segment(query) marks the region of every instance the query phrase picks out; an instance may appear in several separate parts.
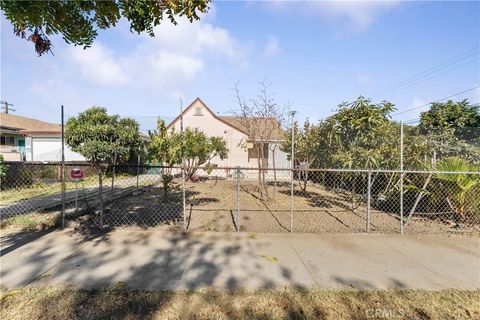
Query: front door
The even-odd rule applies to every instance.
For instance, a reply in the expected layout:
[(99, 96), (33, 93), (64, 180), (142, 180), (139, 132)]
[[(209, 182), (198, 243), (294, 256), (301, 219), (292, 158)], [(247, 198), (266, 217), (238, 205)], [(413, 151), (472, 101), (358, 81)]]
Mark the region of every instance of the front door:
[(22, 158), (25, 162), (26, 155), (25, 148), (25, 139), (18, 139), (18, 148), (19, 152), (22, 154)]

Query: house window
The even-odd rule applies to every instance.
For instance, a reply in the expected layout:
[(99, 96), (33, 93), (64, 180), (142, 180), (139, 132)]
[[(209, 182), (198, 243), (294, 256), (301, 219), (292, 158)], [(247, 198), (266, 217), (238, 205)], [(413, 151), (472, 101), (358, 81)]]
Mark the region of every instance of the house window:
[(2, 145), (14, 146), (14, 137), (10, 136), (1, 136), (0, 143)]
[(202, 108), (200, 107), (195, 107), (195, 111), (194, 116), (200, 116), (204, 115), (202, 113)]
[(261, 155), (263, 154), (264, 155), (260, 158), (267, 159), (268, 159), (268, 145), (267, 143), (263, 144), (263, 152), (262, 152), (260, 143), (255, 143), (252, 148), (248, 149), (248, 158), (251, 159), (258, 159), (259, 157), (259, 150)]

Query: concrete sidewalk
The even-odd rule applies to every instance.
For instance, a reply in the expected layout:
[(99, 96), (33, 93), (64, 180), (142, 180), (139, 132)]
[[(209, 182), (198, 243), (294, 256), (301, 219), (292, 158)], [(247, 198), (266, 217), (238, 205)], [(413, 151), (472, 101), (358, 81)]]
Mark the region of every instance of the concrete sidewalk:
[(422, 236), (369, 234), (283, 234), (207, 233), (182, 234), (164, 231), (116, 231), (104, 234), (81, 234), (66, 230), (31, 234), (4, 234), (1, 238), (1, 286), (12, 287), (30, 285), (39, 286), (65, 283), (88, 288), (110, 286), (121, 282), (130, 288), (167, 290), (208, 288), (229, 289), (278, 288), (288, 286), (331, 288), (342, 288), (349, 287), (378, 289), (393, 288), (424, 288), (431, 289), (454, 288), (471, 289), (480, 288), (480, 239), (475, 237), (420, 235)]

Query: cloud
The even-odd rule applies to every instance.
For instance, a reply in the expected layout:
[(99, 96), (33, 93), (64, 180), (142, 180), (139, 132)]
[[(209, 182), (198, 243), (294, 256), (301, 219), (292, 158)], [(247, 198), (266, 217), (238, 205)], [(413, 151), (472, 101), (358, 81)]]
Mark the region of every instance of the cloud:
[(371, 77), (366, 74), (363, 73), (357, 70), (356, 73), (356, 80), (358, 84), (362, 86), (366, 86), (370, 84), (372, 79), (371, 78)]
[(292, 14), (299, 14), (317, 17), (357, 30), (363, 31), (373, 24), (383, 12), (401, 3), (397, 0), (369, 1), (362, 1), (358, 0), (346, 1), (313, 1), (303, 2), (274, 0), (274, 1), (265, 2), (269, 9), (276, 12)]
[(155, 38), (144, 34), (131, 36), (136, 38), (133, 47), (126, 50), (119, 50), (115, 53), (103, 43), (97, 40), (91, 48), (84, 50), (72, 47), (67, 49), (72, 51), (73, 60), (83, 78), (97, 84), (109, 86), (147, 86), (175, 90), (179, 84), (194, 80), (203, 71), (211, 65), (219, 63), (228, 63), (234, 67), (243, 68), (248, 65), (249, 48), (231, 35), (228, 30), (215, 26), (210, 23), (199, 21), (192, 23), (185, 21), (179, 21), (178, 25), (163, 24), (154, 28)]
[(407, 108), (410, 109), (414, 109), (402, 114), (402, 118), (406, 120), (415, 120), (419, 118), (420, 117), (420, 113), (427, 110), (428, 109), (428, 105), (426, 106), (424, 105), (428, 103), (423, 100), (415, 97), (414, 98), (412, 103), (412, 107)]
[[(480, 87), (477, 87), (474, 91), (474, 99), (479, 100), (480, 100)], [(480, 84), (478, 83), (477, 82), (476, 86), (479, 86)]]
[(265, 46), (263, 51), (263, 55), (268, 58), (272, 57), (280, 53), (281, 49), (278, 42), (278, 38), (276, 36), (270, 35), (269, 35)]
[[(38, 105), (27, 105), (21, 111), (27, 114), (36, 112), (39, 105), (43, 106), (42, 111), (44, 115), (48, 115), (52, 117), (53, 121), (58, 122), (60, 118), (60, 104), (64, 104), (68, 111), (67, 117), (72, 114), (83, 110), (88, 105), (92, 105), (91, 101), (89, 101), (90, 96), (82, 95), (73, 87), (61, 79), (57, 78), (52, 78), (45, 81), (37, 82), (33, 83), (29, 88), (30, 93), (35, 96)], [(58, 114), (58, 118), (54, 116)]]
[(99, 42), (96, 42), (94, 46), (88, 49), (84, 50), (77, 47), (72, 47), (68, 48), (74, 61), (77, 65), (82, 76), (86, 79), (96, 84), (103, 85), (121, 85), (129, 83), (130, 81), (128, 74), (122, 65), (118, 62), (116, 57), (113, 52)]

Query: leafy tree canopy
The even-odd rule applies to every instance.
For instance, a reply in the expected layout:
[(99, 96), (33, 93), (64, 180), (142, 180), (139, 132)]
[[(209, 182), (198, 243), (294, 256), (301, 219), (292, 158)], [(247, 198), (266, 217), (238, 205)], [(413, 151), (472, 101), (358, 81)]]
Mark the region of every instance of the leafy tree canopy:
[(440, 158), (459, 156), (472, 162), (476, 163), (480, 162), (480, 111), (478, 106), (472, 105), (466, 100), (455, 102), (450, 100), (444, 103), (433, 103), (428, 111), (422, 112), (419, 125), (420, 132), (428, 137), (432, 147)]
[(140, 144), (139, 131), (139, 126), (137, 122), (129, 118), (121, 118), (117, 115), (108, 115), (106, 109), (101, 107), (93, 107), (81, 113), (76, 117), (72, 117), (67, 121), (65, 133), (65, 140), (72, 150), (81, 154), (90, 162), (98, 167), (103, 164), (111, 163), (116, 153), (118, 159), (123, 160), (127, 160), (132, 151), (136, 150)]
[(208, 11), (209, 0), (160, 0), (156, 1), (148, 0), (108, 0), (102, 1), (84, 0), (54, 0), (36, 1), (0, 0), (1, 9), (4, 11), (6, 18), (13, 24), (15, 35), (33, 42), (38, 56), (51, 51), (52, 44), (48, 36), (60, 34), (67, 43), (82, 46), (86, 48), (91, 46), (98, 34), (98, 29), (107, 29), (115, 26), (122, 16), (130, 22), (130, 30), (137, 33), (146, 32), (153, 38), (154, 34), (153, 29), (166, 18), (172, 23), (176, 24), (177, 17), (184, 16), (191, 22), (199, 19), (199, 13)]
[(173, 128), (169, 133), (163, 120), (159, 119), (157, 125), (157, 130), (150, 133), (151, 140), (147, 147), (149, 156), (154, 163), (160, 164), (169, 167), (181, 164), (182, 158), (182, 153), (186, 163), (186, 168), (187, 176), (191, 177), (200, 166), (210, 163), (213, 158), (218, 157), (223, 160), (228, 157), (228, 150), (225, 140), (220, 137), (209, 137), (201, 131), (188, 128), (182, 133), (174, 131)]
[(420, 123), (419, 126), (423, 129), (427, 130), (429, 128), (441, 127), (450, 128), (473, 127), (480, 127), (480, 111), (479, 106), (471, 105), (467, 99), (457, 102), (450, 100), (444, 103), (433, 103), (428, 111), (421, 113)]
[(376, 104), (372, 103), (371, 100), (360, 96), (357, 100), (351, 103), (344, 103), (340, 105), (336, 113), (325, 121), (325, 126), (327, 127), (329, 146), (335, 149), (332, 159), (335, 163), (347, 168), (361, 167), (366, 168), (374, 168), (382, 165), (379, 161), (391, 158), (386, 155), (390, 150), (385, 150), (384, 138), (385, 134), (390, 128), (392, 124), (390, 120), (390, 113), (395, 110), (394, 105), (386, 101)]
[(181, 141), (180, 136), (175, 134), (173, 130), (171, 133), (168, 132), (167, 127), (164, 121), (158, 118), (157, 125), (157, 129), (150, 133), (150, 141), (147, 146), (148, 154), (151, 161), (155, 164), (167, 166), (173, 166), (180, 163), (181, 155)]
[[(295, 158), (297, 162), (305, 162), (309, 167), (324, 168), (375, 169), (399, 168), (400, 138), (400, 124), (393, 122), (390, 118), (390, 113), (394, 110), (394, 105), (386, 101), (376, 104), (360, 96), (356, 101), (339, 105), (336, 113), (317, 124), (305, 123), (303, 129), (295, 128)], [(430, 159), (428, 141), (417, 133), (415, 127), (405, 126), (405, 141), (404, 145), (405, 163), (405, 168), (416, 168), (425, 166), (425, 158)], [(289, 154), (291, 146), (290, 142), (291, 138), (287, 135), (281, 149)]]
[(164, 197), (166, 201), (170, 185), (173, 179), (172, 168), (175, 165), (180, 163), (181, 159), (181, 137), (173, 131), (169, 133), (165, 122), (159, 118), (157, 122), (157, 129), (150, 133), (150, 141), (147, 145), (147, 154), (153, 164), (166, 166), (160, 170), (162, 178)]
[(191, 178), (196, 172), (200, 166), (205, 165), (210, 166), (210, 162), (213, 158), (218, 157), (222, 160), (228, 157), (228, 149), (226, 145), (226, 141), (221, 137), (207, 137), (206, 134), (201, 131), (187, 128), (183, 134), (183, 152), (186, 163), (186, 173), (188, 178)]
[(150, 132), (151, 141), (147, 144), (148, 155), (153, 163), (165, 166), (161, 171), (164, 194), (164, 199), (167, 199), (167, 194), (173, 179), (172, 170), (173, 166), (181, 164), (182, 160), (182, 153), (185, 160), (185, 169), (188, 180), (192, 177), (199, 167), (206, 164), (210, 166), (210, 161), (217, 156), (221, 159), (225, 159), (229, 153), (223, 138), (219, 137), (208, 137), (202, 132), (198, 130), (192, 130), (188, 128), (182, 133), (173, 131), (173, 129), (169, 132), (164, 121), (158, 118), (156, 131)]

